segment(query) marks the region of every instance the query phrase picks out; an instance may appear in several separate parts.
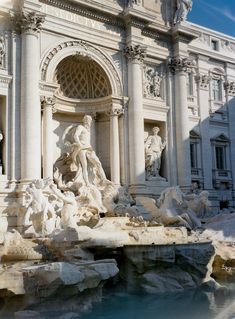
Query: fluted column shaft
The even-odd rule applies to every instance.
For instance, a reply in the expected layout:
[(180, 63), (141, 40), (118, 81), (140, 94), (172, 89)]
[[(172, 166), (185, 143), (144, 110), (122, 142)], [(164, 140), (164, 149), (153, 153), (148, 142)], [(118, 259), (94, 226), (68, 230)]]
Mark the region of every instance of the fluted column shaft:
[(43, 141), (42, 145), (43, 159), (43, 178), (53, 178), (53, 121), (54, 103), (55, 103), (53, 99), (51, 98), (42, 98), (41, 102), (43, 111)]
[(129, 98), (128, 113), (129, 137), (129, 150), (130, 172), (130, 186), (135, 187), (140, 187), (145, 185), (145, 167), (144, 144), (144, 128), (143, 105), (143, 99), (142, 76), (142, 63), (145, 56), (145, 49), (138, 46), (131, 46), (126, 48), (125, 52), (128, 59), (128, 94)]
[(117, 108), (113, 108), (109, 113), (110, 117), (110, 156), (111, 176), (111, 181), (118, 185), (120, 184), (120, 154), (119, 135), (119, 126), (118, 119), (119, 115), (123, 113), (122, 109)]

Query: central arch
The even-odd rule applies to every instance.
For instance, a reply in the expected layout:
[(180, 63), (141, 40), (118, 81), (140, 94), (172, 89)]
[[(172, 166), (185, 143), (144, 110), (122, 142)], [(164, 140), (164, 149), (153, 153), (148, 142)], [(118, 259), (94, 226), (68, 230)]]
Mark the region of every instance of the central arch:
[(42, 60), (40, 67), (41, 73), (41, 80), (48, 83), (52, 83), (54, 74), (57, 67), (60, 62), (64, 59), (69, 56), (77, 56), (86, 57), (96, 62), (103, 69), (109, 80), (112, 90), (112, 95), (117, 96), (123, 96), (123, 87), (120, 75), (115, 65), (110, 57), (100, 49), (93, 45), (84, 41), (68, 41), (59, 44), (47, 52)]
[[(53, 160), (54, 163), (60, 157), (61, 153), (67, 152), (65, 144), (66, 137), (72, 128), (80, 123), (84, 115), (89, 113), (93, 118), (93, 124), (91, 134), (91, 143), (101, 161), (108, 178), (118, 184), (120, 183), (120, 153), (119, 144), (120, 138), (118, 120), (118, 116), (122, 114), (123, 102), (123, 95), (120, 77), (112, 60), (104, 52), (90, 44), (79, 41), (69, 41), (58, 45), (46, 55), (41, 64), (41, 78), (45, 86), (53, 88), (53, 95), (55, 99), (56, 112), (53, 116), (54, 151)], [(121, 131), (121, 136), (124, 136), (123, 131)]]

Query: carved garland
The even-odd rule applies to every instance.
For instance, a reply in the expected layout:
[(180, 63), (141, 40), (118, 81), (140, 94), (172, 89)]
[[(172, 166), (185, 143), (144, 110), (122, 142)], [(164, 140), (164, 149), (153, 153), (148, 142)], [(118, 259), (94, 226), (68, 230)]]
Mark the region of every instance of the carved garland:
[(74, 41), (69, 41), (62, 43), (58, 45), (50, 51), (45, 60), (42, 66), (41, 73), (41, 77), (45, 82), (48, 67), (55, 55), (63, 49), (69, 47), (73, 47), (78, 48), (77, 54), (79, 55), (91, 57), (91, 53), (95, 53), (93, 54), (97, 56), (102, 60), (103, 60), (113, 75), (114, 75), (117, 85), (118, 92), (121, 96), (121, 85), (119, 77), (116, 70), (108, 58), (101, 52), (96, 48), (90, 45), (86, 42), (82, 40), (76, 40)]

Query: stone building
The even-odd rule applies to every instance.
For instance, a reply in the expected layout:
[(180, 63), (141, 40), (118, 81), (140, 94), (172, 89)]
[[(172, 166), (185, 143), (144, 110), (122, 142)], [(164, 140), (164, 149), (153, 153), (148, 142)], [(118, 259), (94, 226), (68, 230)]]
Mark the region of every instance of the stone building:
[[(177, 15), (176, 0), (69, 0), (21, 0), (15, 1), (5, 0), (0, 3), (0, 124), (1, 137), (0, 204), (1, 210), (20, 195), (24, 185), (35, 179), (53, 177), (53, 165), (66, 150), (66, 140), (69, 132), (87, 114), (92, 115), (92, 143), (107, 175), (115, 184), (127, 185), (132, 195), (145, 194), (155, 196), (168, 186), (179, 185), (185, 190), (189, 190), (193, 182), (196, 188), (208, 190), (215, 210), (234, 206), (235, 188), (235, 38), (187, 22), (185, 8), (183, 17)], [(154, 127), (158, 127), (158, 142), (162, 145), (158, 155), (158, 167), (153, 169), (147, 158), (146, 143)]]

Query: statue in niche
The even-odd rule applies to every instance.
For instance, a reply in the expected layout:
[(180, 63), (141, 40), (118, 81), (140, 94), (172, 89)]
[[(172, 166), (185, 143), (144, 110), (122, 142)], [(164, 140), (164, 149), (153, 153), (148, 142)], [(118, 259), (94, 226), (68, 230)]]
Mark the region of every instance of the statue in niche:
[(162, 142), (162, 139), (158, 134), (160, 130), (159, 127), (155, 127), (151, 130), (153, 131), (153, 135), (148, 136), (148, 137), (145, 143), (145, 156), (147, 179), (160, 178), (161, 178), (159, 174), (160, 169), (161, 165), (161, 160), (162, 152), (166, 145), (166, 141)]
[(3, 172), (3, 164), (2, 159), (3, 161), (2, 156), (2, 152), (3, 154), (2, 150), (3, 146), (2, 145), (3, 138), (3, 134), (1, 130), (0, 131), (0, 176)]
[(92, 148), (91, 143), (91, 137), (90, 128), (91, 130), (92, 117), (86, 114), (83, 119), (83, 125), (78, 125), (75, 130), (73, 138), (73, 142), (71, 145), (71, 156), (73, 161), (72, 165), (75, 165), (78, 169), (74, 179), (75, 181), (80, 178), (80, 173), (79, 168), (81, 168), (83, 179), (87, 187), (92, 183), (92, 179), (89, 175), (88, 166), (89, 162), (95, 174), (101, 181), (106, 181), (106, 177), (99, 159)]
[(177, 0), (176, 10), (174, 15), (174, 19), (173, 21), (174, 25), (178, 24), (187, 19), (188, 12), (192, 9), (192, 4), (193, 4), (192, 0)]
[(161, 93), (161, 80), (162, 80), (157, 71), (154, 71), (154, 69), (150, 68), (148, 69), (147, 69), (145, 73), (144, 90), (144, 95), (147, 97), (154, 97), (152, 98), (160, 97)]
[(107, 179), (101, 163), (91, 145), (91, 133), (90, 131), (92, 120), (91, 116), (85, 115), (83, 119), (83, 125), (80, 124), (69, 129), (65, 138), (65, 144), (69, 147), (68, 152), (61, 155), (54, 165), (54, 179), (60, 190), (64, 191), (72, 191), (76, 197), (77, 204), (79, 209), (96, 212), (98, 214), (108, 212), (114, 214), (122, 208), (123, 213), (125, 214), (125, 208), (130, 212), (130, 207), (124, 203), (123, 198), (119, 196), (119, 192), (113, 182), (112, 182)]

